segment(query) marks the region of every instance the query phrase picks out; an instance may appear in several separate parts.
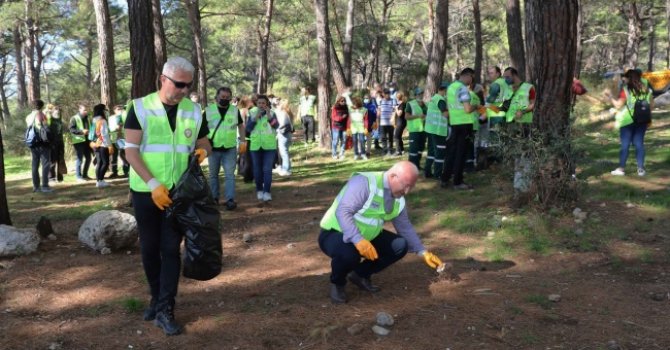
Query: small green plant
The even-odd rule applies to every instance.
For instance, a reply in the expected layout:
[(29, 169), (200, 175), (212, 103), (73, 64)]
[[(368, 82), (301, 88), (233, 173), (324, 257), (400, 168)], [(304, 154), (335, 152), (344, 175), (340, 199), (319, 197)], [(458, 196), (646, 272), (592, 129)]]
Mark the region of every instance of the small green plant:
[(134, 297), (126, 297), (122, 299), (121, 298), (120, 303), (126, 312), (131, 313), (136, 313), (142, 311), (144, 307), (144, 303), (140, 300)]
[(549, 309), (551, 303), (547, 297), (543, 295), (537, 294), (531, 294), (533, 295), (528, 295), (525, 299), (527, 302), (535, 304), (539, 306), (544, 309)]

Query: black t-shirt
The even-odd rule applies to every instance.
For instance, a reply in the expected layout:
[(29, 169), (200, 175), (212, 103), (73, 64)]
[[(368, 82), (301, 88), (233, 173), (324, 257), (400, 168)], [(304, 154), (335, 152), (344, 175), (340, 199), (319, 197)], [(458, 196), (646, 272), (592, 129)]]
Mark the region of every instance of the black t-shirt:
[[(124, 129), (138, 130), (142, 130), (134, 110), (134, 104), (127, 112), (126, 120), (124, 124)], [(169, 105), (163, 104), (168, 117), (168, 121), (173, 132), (174, 132), (176, 124), (176, 118), (178, 109), (178, 105)], [(207, 123), (203, 121), (198, 134), (197, 139), (199, 139), (207, 136), (209, 132), (207, 125)]]
[[(219, 113), (223, 119), (224, 117), (225, 119), (225, 113), (226, 115), (228, 108), (231, 106), (222, 107), (217, 105)], [(229, 149), (231, 148), (221, 147), (213, 147), (213, 144), (212, 146), (212, 150), (215, 151), (225, 151)], [(238, 109), (238, 125), (239, 125), (243, 124), (243, 120), (239, 111)], [(206, 121), (207, 114), (206, 116), (206, 111), (204, 115)], [(216, 126), (213, 127), (216, 129)], [(210, 141), (211, 143), (211, 138)], [(235, 147), (230, 147), (233, 148)]]

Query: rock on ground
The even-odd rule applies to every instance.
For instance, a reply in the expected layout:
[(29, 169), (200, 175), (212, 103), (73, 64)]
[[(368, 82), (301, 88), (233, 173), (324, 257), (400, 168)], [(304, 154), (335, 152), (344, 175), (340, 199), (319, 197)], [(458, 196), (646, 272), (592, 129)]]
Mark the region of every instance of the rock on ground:
[(358, 323), (354, 323), (354, 324), (347, 328), (347, 332), (351, 335), (356, 335), (360, 333), (364, 328), (364, 327), (362, 324)]
[(0, 225), (0, 257), (6, 257), (24, 255), (32, 253), (36, 251), (40, 242), (40, 238), (36, 230), (28, 228), (22, 229), (6, 225)]
[(100, 252), (104, 248), (115, 250), (132, 246), (136, 243), (138, 236), (137, 222), (135, 216), (115, 210), (104, 210), (95, 213), (87, 218), (79, 229), (78, 237), (81, 242), (95, 250)]
[(385, 312), (378, 312), (376, 316), (376, 324), (380, 326), (391, 326), (395, 323), (393, 317), (389, 314)]
[(389, 334), (390, 332), (391, 331), (383, 327), (376, 325), (372, 327), (372, 331), (377, 335), (381, 336), (385, 336)]

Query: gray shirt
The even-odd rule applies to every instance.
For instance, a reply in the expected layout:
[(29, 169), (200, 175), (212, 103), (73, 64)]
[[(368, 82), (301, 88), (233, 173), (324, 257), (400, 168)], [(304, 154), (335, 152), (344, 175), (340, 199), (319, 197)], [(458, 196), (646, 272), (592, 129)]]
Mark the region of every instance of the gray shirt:
[[(364, 205), (369, 195), (368, 179), (362, 175), (355, 175), (347, 182), (347, 188), (342, 197), (336, 210), (335, 214), (343, 234), (343, 241), (346, 243), (357, 243), (364, 239), (354, 222), (354, 216)], [(400, 213), (392, 222), (398, 234), (407, 240), (410, 252), (418, 253), (426, 249), (423, 245), (408, 217), (407, 206)], [(384, 209), (388, 214), (393, 210), (395, 200), (392, 195), (387, 178), (386, 171), (383, 175), (384, 199)]]

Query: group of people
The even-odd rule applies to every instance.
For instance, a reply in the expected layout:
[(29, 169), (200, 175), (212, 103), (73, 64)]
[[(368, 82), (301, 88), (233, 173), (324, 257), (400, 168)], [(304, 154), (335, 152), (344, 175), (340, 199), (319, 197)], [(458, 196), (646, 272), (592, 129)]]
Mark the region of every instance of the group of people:
[[(65, 158), (65, 138), (69, 138), (76, 156), (75, 167), (75, 176), (77, 181), (82, 182), (92, 180), (88, 175), (91, 162), (91, 154), (95, 154), (95, 167), (96, 187), (101, 188), (110, 186), (105, 180), (105, 176), (111, 165), (111, 173), (108, 178), (128, 177), (129, 165), (126, 161), (123, 146), (123, 118), (124, 106), (118, 105), (114, 107), (114, 114), (110, 115), (106, 105), (98, 104), (93, 107), (93, 114), (90, 120), (87, 106), (83, 104), (79, 105), (78, 113), (71, 117), (67, 129), (64, 125), (59, 107), (52, 104), (45, 105), (42, 100), (34, 100), (32, 106), (32, 111), (25, 120), (28, 131), (33, 130), (38, 137), (30, 145), (32, 160), (32, 170), (33, 192), (51, 193), (53, 189), (50, 184), (63, 182), (67, 169)], [(122, 161), (122, 174), (119, 174), (118, 158)], [(40, 167), (42, 172), (40, 177)]]

